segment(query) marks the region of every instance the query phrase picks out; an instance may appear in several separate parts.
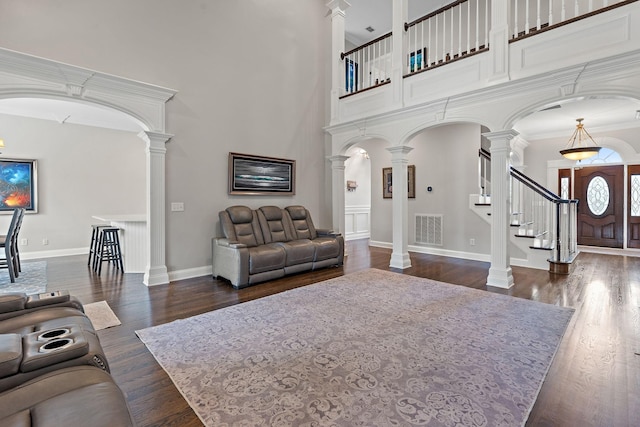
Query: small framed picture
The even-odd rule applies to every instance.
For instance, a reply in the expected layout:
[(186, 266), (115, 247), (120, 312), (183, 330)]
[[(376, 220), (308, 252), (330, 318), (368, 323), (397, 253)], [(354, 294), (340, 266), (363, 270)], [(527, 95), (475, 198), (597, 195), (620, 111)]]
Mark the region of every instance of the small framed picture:
[[(383, 168), (383, 198), (392, 198), (393, 185), (392, 184), (392, 167)], [(408, 165), (408, 198), (415, 198), (415, 165)]]

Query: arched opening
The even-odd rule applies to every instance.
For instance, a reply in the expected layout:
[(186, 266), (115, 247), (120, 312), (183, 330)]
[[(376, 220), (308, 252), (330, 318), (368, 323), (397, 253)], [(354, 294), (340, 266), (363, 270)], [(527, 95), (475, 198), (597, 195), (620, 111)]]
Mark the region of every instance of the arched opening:
[[(146, 228), (143, 244), (147, 259), (143, 281), (146, 285), (155, 285), (169, 282), (165, 258), (165, 144), (172, 136), (165, 133), (165, 103), (175, 95), (176, 91), (109, 75), (15, 52), (0, 49), (0, 99), (21, 99), (42, 100), (42, 104), (52, 100), (65, 100), (67, 107), (90, 106), (88, 111), (103, 111), (103, 120), (108, 116), (111, 121), (128, 117), (131, 132), (137, 127), (143, 131), (137, 134), (144, 147), (144, 160), (138, 160), (140, 168), (145, 171), (144, 189)], [(60, 124), (70, 120), (69, 115), (62, 114), (54, 119)], [(116, 166), (112, 173), (119, 173)], [(56, 224), (49, 224), (53, 229)], [(44, 138), (42, 144), (48, 140)]]

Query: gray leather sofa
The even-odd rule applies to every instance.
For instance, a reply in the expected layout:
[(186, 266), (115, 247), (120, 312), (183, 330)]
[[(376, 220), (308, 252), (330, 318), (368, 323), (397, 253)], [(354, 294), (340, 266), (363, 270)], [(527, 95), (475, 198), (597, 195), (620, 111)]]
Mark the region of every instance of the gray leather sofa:
[(287, 275), (332, 266), (339, 266), (343, 264), (344, 256), (344, 240), (342, 235), (328, 230), (315, 228), (309, 211), (304, 206), (289, 206), (283, 209), (276, 206), (264, 206), (254, 210), (245, 206), (232, 206), (219, 213), (220, 223), (224, 237), (217, 237), (212, 240), (213, 276), (228, 279), (235, 288), (241, 288)]
[(15, 387), (0, 394), (0, 425), (10, 427), (58, 427), (62, 426), (121, 427), (130, 427), (135, 425), (127, 405), (125, 397), (108, 373), (90, 366), (76, 366), (50, 372)]
[(29, 296), (20, 293), (0, 295), (0, 426), (47, 426), (70, 425), (113, 426), (134, 426), (123, 394), (109, 375), (109, 367), (97, 334), (89, 318), (84, 314), (82, 304), (67, 293), (55, 293)]

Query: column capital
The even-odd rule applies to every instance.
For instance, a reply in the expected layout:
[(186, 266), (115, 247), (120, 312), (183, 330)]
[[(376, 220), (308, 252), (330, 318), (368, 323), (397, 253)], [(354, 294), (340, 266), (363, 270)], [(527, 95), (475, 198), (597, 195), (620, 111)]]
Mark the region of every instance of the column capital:
[(345, 10), (351, 6), (347, 1), (343, 0), (332, 0), (328, 2), (327, 1), (326, 5), (328, 8), (332, 10), (332, 12), (344, 13)]
[(498, 140), (505, 139), (509, 141), (519, 135), (519, 133), (511, 128), (507, 130), (503, 130), (499, 131), (482, 133), (481, 135), (493, 142)]
[(349, 156), (339, 155), (333, 155), (335, 156), (330, 156), (326, 158), (331, 162), (332, 169), (333, 168), (340, 168), (340, 167), (344, 168), (344, 162), (350, 158)]
[(385, 149), (390, 152), (392, 156), (392, 162), (402, 161), (406, 161), (408, 153), (413, 150), (413, 147), (407, 146), (394, 146)]
[(175, 135), (148, 131), (142, 131), (138, 133), (138, 137), (142, 139), (147, 143), (147, 147), (151, 150), (158, 150), (156, 149), (165, 150), (165, 144)]

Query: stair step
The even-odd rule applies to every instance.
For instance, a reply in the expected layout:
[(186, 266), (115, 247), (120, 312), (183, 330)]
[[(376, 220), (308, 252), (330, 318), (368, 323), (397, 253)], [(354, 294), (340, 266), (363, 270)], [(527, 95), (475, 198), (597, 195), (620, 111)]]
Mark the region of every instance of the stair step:
[(554, 249), (550, 247), (541, 247), (529, 246), (530, 249), (541, 250), (543, 250), (550, 251)]

